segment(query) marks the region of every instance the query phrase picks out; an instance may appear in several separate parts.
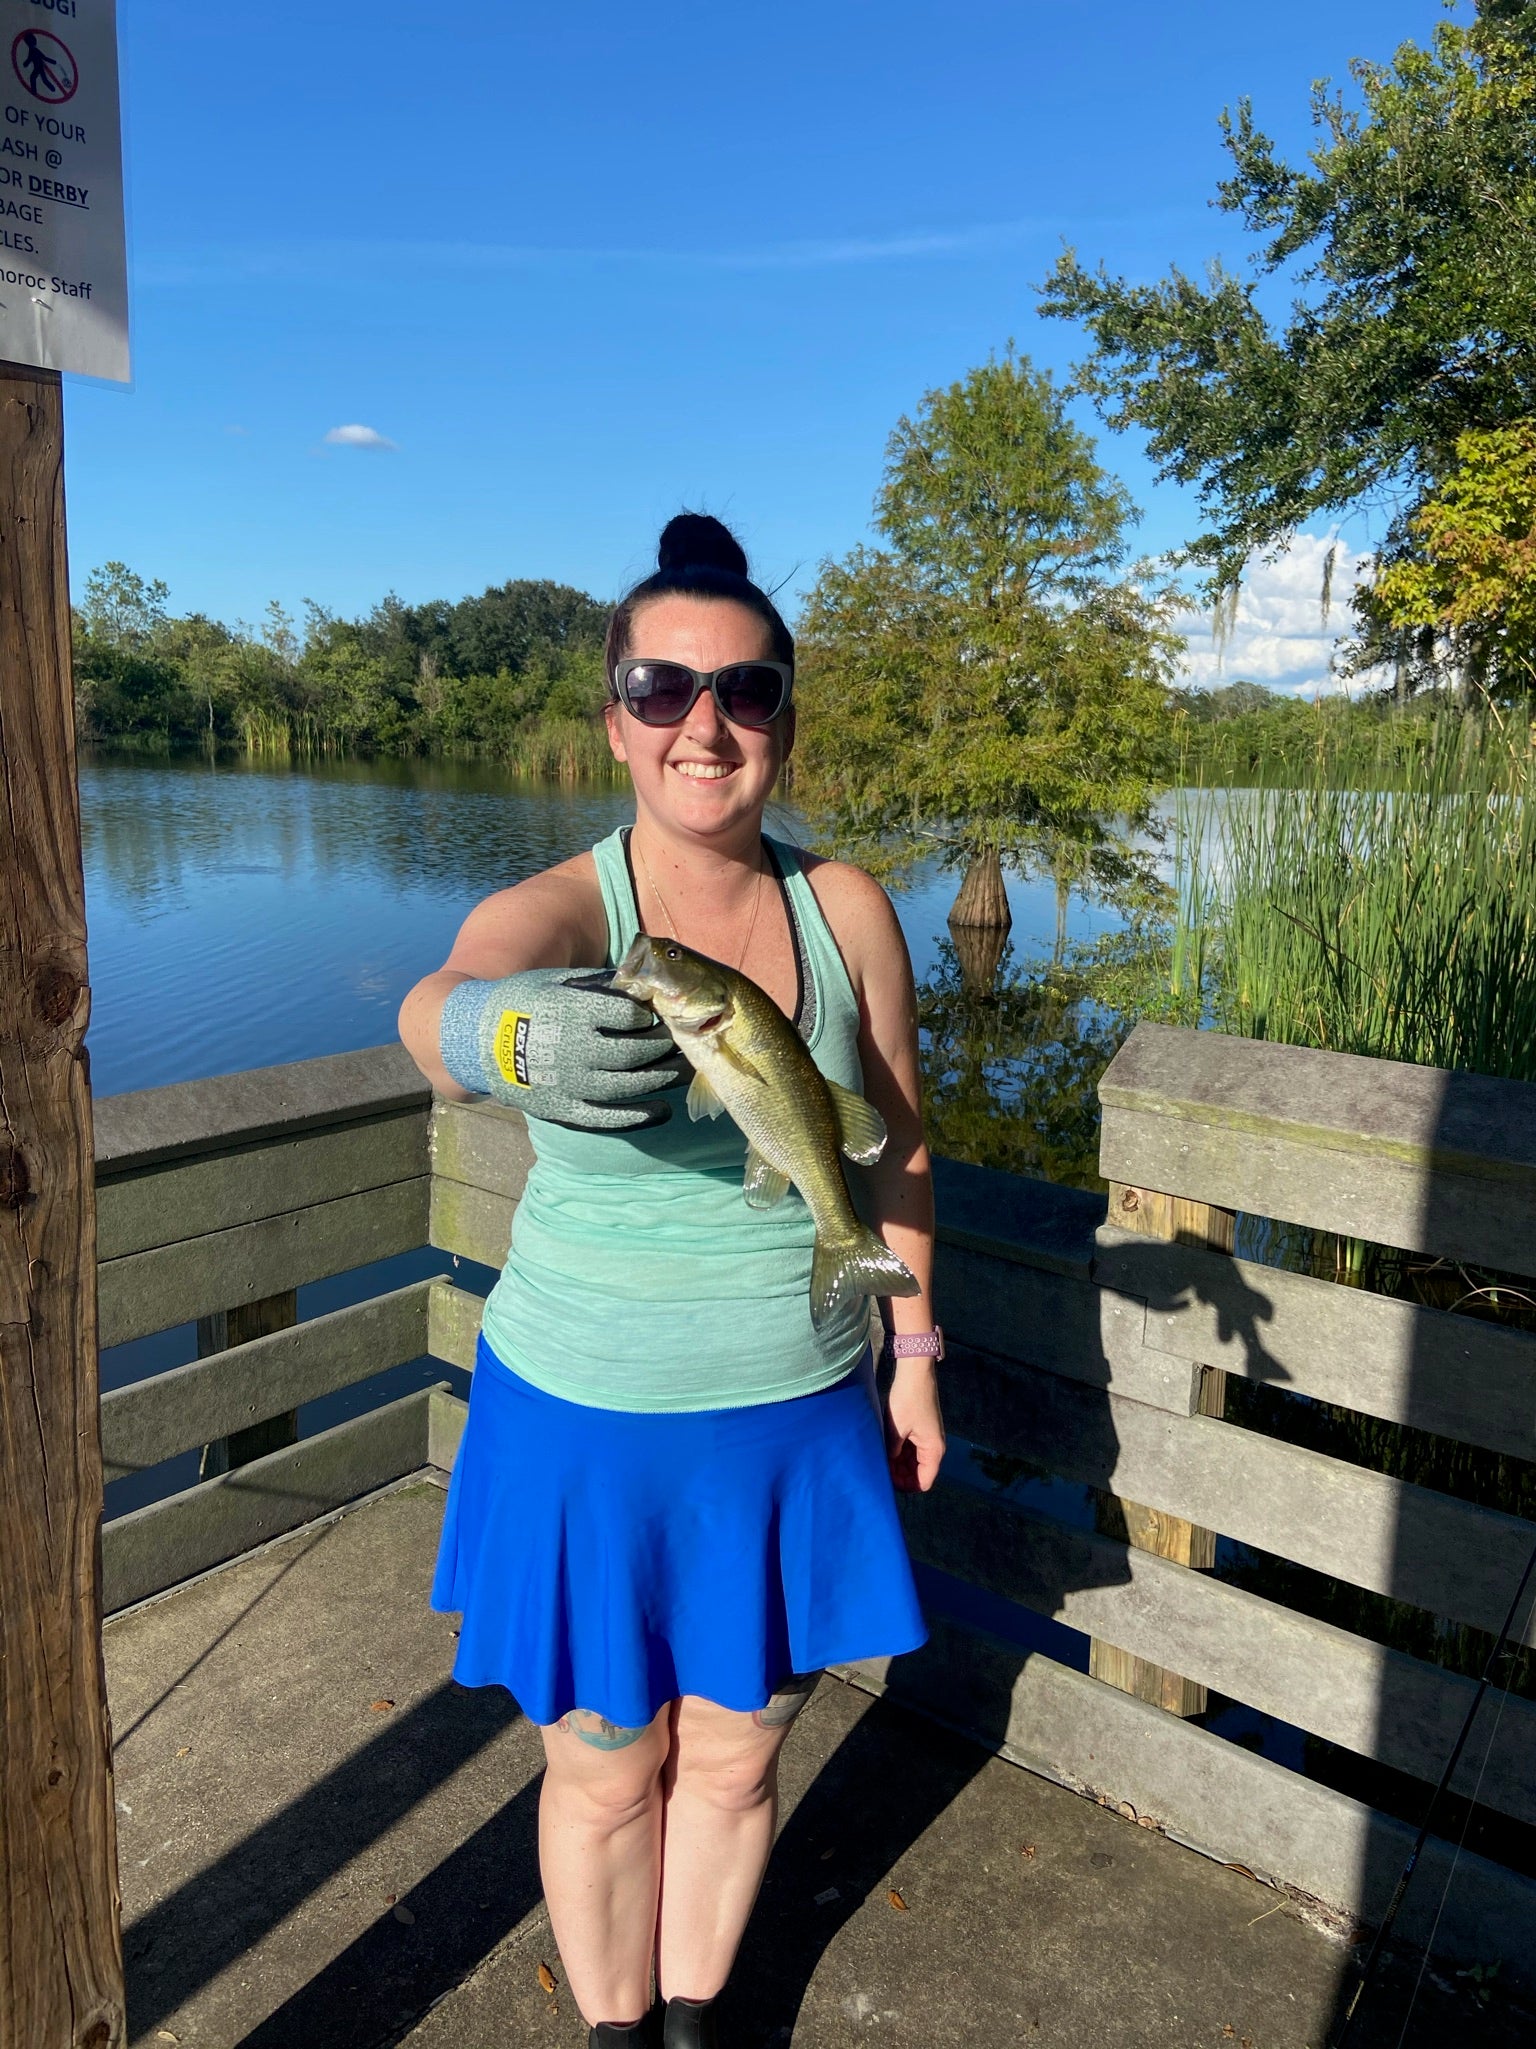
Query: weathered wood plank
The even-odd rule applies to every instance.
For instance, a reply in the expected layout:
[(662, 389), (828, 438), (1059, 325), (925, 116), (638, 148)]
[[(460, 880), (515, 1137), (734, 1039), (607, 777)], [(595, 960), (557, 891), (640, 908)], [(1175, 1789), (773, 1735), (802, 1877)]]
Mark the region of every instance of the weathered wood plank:
[(427, 1349), (433, 1357), (469, 1372), (474, 1371), (477, 1343), (485, 1304), (483, 1298), (443, 1280), (431, 1283)]
[(505, 1263), (510, 1241), (514, 1203), (508, 1197), (434, 1174), (431, 1180), (430, 1246), (497, 1269)]
[(111, 1392), (102, 1399), (102, 1439), (108, 1480), (116, 1480), (260, 1421), (264, 1416), (290, 1410), (427, 1353), (430, 1292), (442, 1283), (425, 1281), (322, 1316)]
[(102, 1532), (106, 1606), (110, 1613), (146, 1598), (418, 1469), (426, 1463), (431, 1389), (424, 1389), (257, 1461), (107, 1523)]
[(95, 1231), (91, 1111), (83, 1039), (90, 1010), (70, 659), (70, 614), (64, 532), (62, 395), (59, 374), (0, 364), (0, 985), (0, 1575), (0, 2044), (6, 2049), (115, 2049), (125, 2038), (110, 1749), (100, 1646), (101, 1593), (95, 1541), (103, 1488), (97, 1419)]
[(1178, 1246), (1149, 1248), (1145, 1240), (1107, 1225), (1100, 1233), (1096, 1275), (1107, 1287), (1146, 1300), (1145, 1339), (1158, 1355), (1198, 1361), (1357, 1411), (1523, 1458), (1536, 1458), (1536, 1336), (1315, 1278)]
[[(1279, 1605), (1140, 1547), (1129, 1547), (1097, 1532), (1075, 1531), (966, 1485), (942, 1482), (934, 1491), (903, 1501), (903, 1518), (914, 1557), (1150, 1662), (1163, 1663), (1265, 1713), (1430, 1782), (1438, 1780), (1477, 1688), (1474, 1682)], [(1486, 1768), (1481, 1741), (1464, 1755), (1452, 1786), (1522, 1820), (1536, 1820), (1536, 1703), (1507, 1698)]]
[(1099, 1083), (1102, 1107), (1101, 1170), (1107, 1178), (1165, 1190), (1231, 1208), (1525, 1274), (1536, 1274), (1536, 1085), (1142, 1023), (1137, 1026)]
[[(1131, 1233), (1157, 1243), (1197, 1244), (1223, 1256), (1232, 1254), (1236, 1218), (1232, 1212), (1157, 1191), (1111, 1181), (1108, 1191), (1108, 1215)], [(1215, 1561), (1215, 1532), (1160, 1507), (1100, 1490), (1095, 1497), (1098, 1528), (1136, 1548), (1196, 1569), (1209, 1568)], [(1168, 1711), (1185, 1716), (1201, 1715), (1207, 1707), (1206, 1690), (1198, 1681), (1112, 1643), (1094, 1640), (1090, 1652), (1090, 1674)], [(1225, 1405), (1225, 1379), (1219, 1372), (1201, 1366), (1195, 1378), (1193, 1407), (1205, 1416), (1221, 1416)]]
[(941, 1237), (935, 1253), (935, 1294), (944, 1307), (946, 1332), (955, 1344), (1028, 1363), (1181, 1414), (1195, 1413), (1201, 1370), (1189, 1362), (1148, 1349), (1145, 1342), (1146, 1308), (1144, 1301), (1060, 1272), (946, 1243)]
[(424, 1245), (428, 1238), (429, 1182), (421, 1177), (109, 1261), (99, 1267), (102, 1345), (115, 1344)]
[(251, 1146), (236, 1146), (226, 1153), (158, 1166), (105, 1181), (99, 1191), (98, 1257), (105, 1261), (427, 1174), (429, 1170), (426, 1115), (411, 1110)]
[(524, 1116), (517, 1109), (490, 1101), (455, 1103), (435, 1098), (429, 1127), (432, 1174), (515, 1201), (521, 1196), (534, 1155)]
[(181, 1160), (363, 1120), (375, 1120), (407, 1111), (428, 1112), (432, 1091), (402, 1045), (393, 1043), (378, 1047), (106, 1097), (96, 1104), (95, 1153), (98, 1184), (170, 1160)]
[(1021, 1261), (1038, 1270), (1087, 1279), (1092, 1264), (1094, 1231), (1106, 1213), (1102, 1195), (936, 1157), (933, 1167), (939, 1243), (1009, 1261)]
[[(1378, 1921), (1415, 1837), (1412, 1827), (1042, 1656), (934, 1616), (928, 1646), (905, 1657), (834, 1669), (862, 1688), (906, 1702), (1041, 1775), (1116, 1804), (1121, 1802), (1207, 1855), (1238, 1864), (1370, 1922)], [(1536, 1881), (1431, 1837), (1397, 1925), (1405, 1945), (1425, 1945), (1433, 1934), (1436, 1952), (1466, 1964), (1502, 1956), (1506, 1976), (1526, 1986), (1536, 1983), (1536, 1955), (1529, 1938), (1536, 1921)]]
[[(1474, 1627), (1498, 1631), (1536, 1535), (1536, 1528), (1524, 1520), (1201, 1416), (1182, 1417), (1088, 1389), (1023, 1365), (958, 1354), (946, 1364), (945, 1414), (954, 1433), (1076, 1481), (1144, 1502), (1297, 1563)], [(1536, 1644), (1536, 1623), (1524, 1639)]]
[(428, 1427), (428, 1464), (445, 1473), (450, 1472), (456, 1458), (468, 1414), (468, 1404), (445, 1388), (433, 1392)]

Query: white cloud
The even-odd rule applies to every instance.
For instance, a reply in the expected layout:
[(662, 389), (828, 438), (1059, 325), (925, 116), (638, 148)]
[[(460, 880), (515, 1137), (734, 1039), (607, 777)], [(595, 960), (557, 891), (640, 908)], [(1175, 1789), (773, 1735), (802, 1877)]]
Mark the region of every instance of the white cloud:
[[(1351, 626), (1350, 600), (1355, 584), (1368, 575), (1372, 559), (1331, 534), (1302, 533), (1273, 561), (1251, 563), (1243, 579), (1231, 632), (1218, 650), (1209, 613), (1189, 613), (1176, 623), (1189, 644), (1183, 663), (1185, 680), (1196, 687), (1213, 688), (1241, 679), (1257, 682), (1286, 695), (1373, 687), (1387, 680), (1385, 672), (1344, 679), (1333, 672), (1333, 660), (1339, 643)], [(1328, 617), (1322, 618), (1322, 593), (1326, 556), (1335, 549)]]
[(324, 439), (328, 444), (367, 449), (393, 451), (398, 445), (369, 426), (355, 423), (336, 426), (326, 432)]

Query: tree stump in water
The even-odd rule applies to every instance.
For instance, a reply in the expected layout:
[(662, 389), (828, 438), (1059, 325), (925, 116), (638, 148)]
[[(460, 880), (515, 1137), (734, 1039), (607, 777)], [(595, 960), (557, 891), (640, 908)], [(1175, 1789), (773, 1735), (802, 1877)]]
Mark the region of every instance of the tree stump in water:
[(995, 847), (971, 855), (958, 896), (948, 915), (950, 927), (972, 926), (997, 929), (1005, 934), (1011, 925), (1011, 914), (1004, 885), (1000, 857)]

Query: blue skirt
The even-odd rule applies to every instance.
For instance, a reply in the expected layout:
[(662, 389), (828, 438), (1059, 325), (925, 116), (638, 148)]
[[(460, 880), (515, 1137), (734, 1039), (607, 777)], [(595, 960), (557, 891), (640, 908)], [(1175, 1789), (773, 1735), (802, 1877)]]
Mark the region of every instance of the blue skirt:
[(889, 1474), (868, 1361), (823, 1392), (771, 1404), (700, 1412), (627, 1412), (577, 1405), (533, 1387), (500, 1361), (481, 1336), (464, 1435), (452, 1474), (431, 1600), (437, 1610), (463, 1613), (453, 1676), (463, 1685), (503, 1684), (535, 1724), (549, 1725), (574, 1708), (589, 1709), (626, 1728), (647, 1724), (666, 1701), (691, 1693), (736, 1710), (760, 1709), (790, 1673), (912, 1650), (927, 1640)]

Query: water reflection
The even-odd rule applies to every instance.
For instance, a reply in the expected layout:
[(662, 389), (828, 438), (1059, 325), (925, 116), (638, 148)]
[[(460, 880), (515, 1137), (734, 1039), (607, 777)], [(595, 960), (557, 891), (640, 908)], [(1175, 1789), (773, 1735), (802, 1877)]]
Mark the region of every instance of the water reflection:
[(1098, 1080), (1124, 1037), (1127, 1025), (1091, 1000), (1078, 979), (1045, 965), (1017, 966), (1011, 947), (1004, 950), (991, 986), (982, 985), (955, 944), (945, 942), (918, 992), (927, 1136), (933, 1151), (946, 1157), (1082, 1188), (1100, 1189)]
[[(82, 762), (81, 782), (93, 996), (90, 1042), (94, 1090), (105, 1094), (382, 1043), (393, 1037), (399, 998), (420, 975), (442, 962), (461, 919), (480, 898), (589, 846), (634, 814), (627, 791), (518, 784), (491, 764), (423, 761), (342, 762), (309, 768), (186, 760), (151, 765), (100, 757)], [(939, 973), (954, 879), (936, 869), (918, 872), (896, 901), (918, 976)], [(1019, 952), (1049, 951), (1056, 922), (1053, 889), (1014, 881), (1008, 886)], [(1090, 938), (1111, 920), (1074, 900), (1073, 936)], [(777, 810), (768, 827), (791, 840), (803, 836), (793, 813)]]

